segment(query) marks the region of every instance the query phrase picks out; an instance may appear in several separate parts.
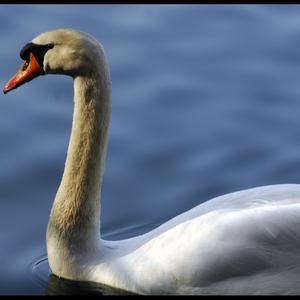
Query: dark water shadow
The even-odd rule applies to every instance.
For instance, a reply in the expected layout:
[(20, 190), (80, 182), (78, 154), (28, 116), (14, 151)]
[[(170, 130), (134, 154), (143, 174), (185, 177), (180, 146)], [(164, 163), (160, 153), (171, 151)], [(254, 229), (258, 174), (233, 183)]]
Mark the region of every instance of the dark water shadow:
[(124, 290), (116, 288), (111, 287), (100, 283), (87, 282), (77, 281), (70, 280), (59, 277), (51, 273), (46, 254), (44, 254), (37, 258), (28, 266), (27, 271), (30, 278), (36, 283), (44, 289), (46, 295), (135, 295), (134, 293)]
[(50, 274), (48, 280), (48, 285), (46, 291), (46, 295), (97, 295), (101, 296), (112, 295), (137, 295), (124, 290), (123, 290), (110, 287), (102, 284), (85, 282), (75, 281), (60, 278), (53, 274)]
[(32, 280), (44, 289), (46, 295), (111, 295), (137, 295), (133, 293), (125, 290), (115, 288), (99, 283), (76, 281), (70, 280), (59, 277), (51, 273), (49, 266), (48, 261), (46, 254), (44, 254), (36, 259), (29, 265), (27, 270), (28, 274)]

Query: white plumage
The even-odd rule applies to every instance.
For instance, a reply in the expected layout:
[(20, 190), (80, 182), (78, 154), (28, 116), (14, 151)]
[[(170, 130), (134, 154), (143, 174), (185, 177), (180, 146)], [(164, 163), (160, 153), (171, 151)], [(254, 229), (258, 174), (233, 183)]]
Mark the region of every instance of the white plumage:
[[(113, 254), (114, 259), (99, 265), (93, 268), (93, 280), (101, 278), (101, 282), (109, 284), (113, 278), (130, 283), (130, 289), (144, 293), (225, 294), (296, 294), (300, 292), (300, 268), (299, 264), (300, 258), (299, 250), (300, 244), (300, 185), (273, 185), (240, 191), (215, 198), (204, 203), (176, 217), (148, 233), (137, 237), (118, 242), (107, 242), (107, 246), (114, 247), (110, 250)], [(122, 286), (121, 282), (117, 285)]]

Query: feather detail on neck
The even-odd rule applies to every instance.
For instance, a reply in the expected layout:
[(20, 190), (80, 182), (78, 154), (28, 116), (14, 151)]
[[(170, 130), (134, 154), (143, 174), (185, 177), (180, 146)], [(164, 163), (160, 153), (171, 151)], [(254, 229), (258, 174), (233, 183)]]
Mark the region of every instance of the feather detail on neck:
[(109, 76), (105, 72), (101, 76), (96, 73), (87, 77), (81, 77), (79, 76), (74, 79), (74, 108), (72, 128), (63, 177), (54, 202), (50, 217), (48, 229), (49, 233), (54, 229), (59, 236), (68, 236), (68, 238), (75, 238), (81, 234), (85, 236), (94, 235), (94, 238), (99, 238), (100, 222), (100, 190), (104, 168), (106, 153), (108, 129), (111, 107)]

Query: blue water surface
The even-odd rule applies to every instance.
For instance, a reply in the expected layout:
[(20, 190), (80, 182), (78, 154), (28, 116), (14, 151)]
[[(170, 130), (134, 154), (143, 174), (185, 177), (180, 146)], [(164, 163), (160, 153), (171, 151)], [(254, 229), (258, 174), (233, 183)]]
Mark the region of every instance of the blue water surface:
[[(145, 232), (170, 218), (218, 195), (256, 186), (281, 183), (300, 183), (300, 5), (0, 5), (0, 83), (2, 88), (20, 66), (19, 50), (28, 42), (41, 32), (63, 27), (69, 27), (88, 32), (103, 44), (109, 61), (113, 86), (113, 105), (107, 161), (102, 193), (101, 231), (104, 237), (110, 239), (124, 238)], [(0, 294), (55, 294), (56, 281), (50, 278), (46, 258), (45, 235), (51, 205), (62, 175), (71, 126), (73, 107), (73, 89), (71, 77), (49, 76), (41, 77), (0, 98)]]

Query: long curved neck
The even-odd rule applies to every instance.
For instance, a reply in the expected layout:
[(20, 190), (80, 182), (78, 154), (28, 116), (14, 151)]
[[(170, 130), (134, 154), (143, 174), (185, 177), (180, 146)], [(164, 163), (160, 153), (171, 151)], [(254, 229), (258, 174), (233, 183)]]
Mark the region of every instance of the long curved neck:
[(87, 239), (91, 236), (94, 238), (100, 236), (100, 192), (106, 154), (108, 128), (111, 109), (111, 102), (110, 81), (108, 71), (104, 69), (104, 74), (95, 73), (87, 77), (75, 77), (74, 82), (74, 107), (73, 120), (71, 134), (63, 176), (52, 209), (48, 226), (48, 234), (63, 237), (70, 239), (78, 239), (80, 236)]

